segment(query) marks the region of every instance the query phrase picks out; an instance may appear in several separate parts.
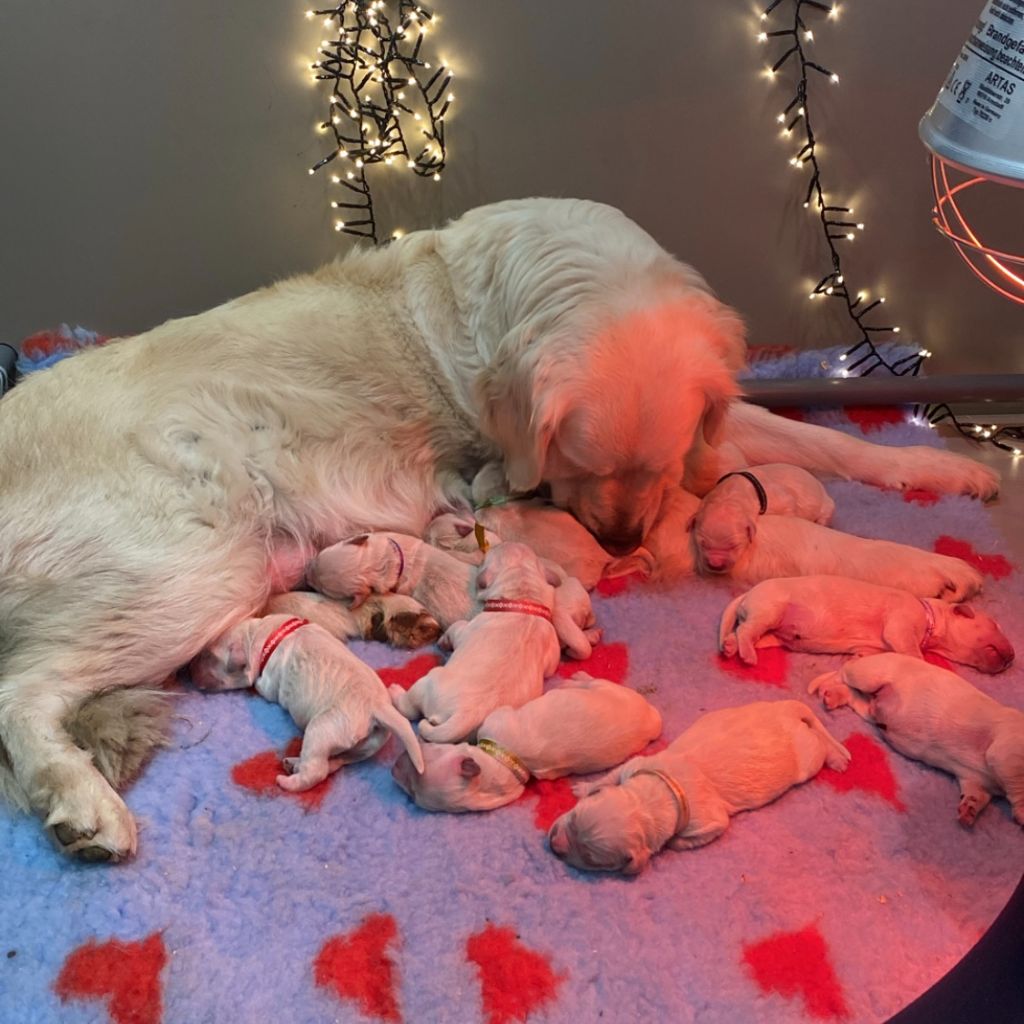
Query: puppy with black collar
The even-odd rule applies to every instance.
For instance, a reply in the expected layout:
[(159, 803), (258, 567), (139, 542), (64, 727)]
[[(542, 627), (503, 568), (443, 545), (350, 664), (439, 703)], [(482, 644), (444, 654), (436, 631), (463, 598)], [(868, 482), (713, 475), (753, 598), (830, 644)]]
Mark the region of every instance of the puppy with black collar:
[(577, 868), (638, 874), (660, 849), (686, 850), (706, 845), (726, 832), (732, 815), (769, 804), (791, 788), (815, 776), (824, 764), (843, 772), (851, 759), (845, 747), (832, 737), (810, 709), (798, 701), (761, 702), (710, 712), (700, 718), (665, 750), (649, 757), (636, 757), (601, 778), (575, 787), (582, 800), (551, 826), (548, 843), (555, 854)]
[(792, 516), (823, 525), (830, 523), (834, 510), (834, 503), (819, 480), (805, 469), (785, 464), (768, 464), (725, 474), (705, 497), (691, 523), (699, 567), (711, 572), (728, 572), (753, 541), (757, 531), (758, 517), (766, 514)]

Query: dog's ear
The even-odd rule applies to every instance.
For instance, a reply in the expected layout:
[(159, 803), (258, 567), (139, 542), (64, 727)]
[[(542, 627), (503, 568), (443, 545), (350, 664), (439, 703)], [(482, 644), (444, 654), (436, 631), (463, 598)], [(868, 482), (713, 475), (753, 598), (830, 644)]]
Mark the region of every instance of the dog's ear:
[(461, 521), (454, 522), (454, 529), (457, 535), (461, 538), (465, 538), (473, 532), (475, 526)]
[(971, 606), (964, 604), (956, 604), (952, 606), (952, 614), (971, 619), (975, 618), (975, 612)]
[(542, 566), (546, 582), (551, 586), (556, 588), (560, 587), (567, 577), (565, 571), (555, 564), (547, 560), (542, 560)]
[(686, 530), (688, 533), (692, 533), (694, 528), (697, 516), (695, 514), (689, 518), (686, 526)]
[(748, 543), (752, 543), (756, 535), (756, 524), (751, 520), (746, 527), (746, 534)]
[(514, 334), (501, 340), (499, 358), (480, 376), (479, 385), (482, 431), (497, 443), (502, 452), (505, 475), (511, 492), (527, 493), (542, 483), (547, 452), (559, 422), (551, 397), (565, 388), (545, 384), (545, 376), (530, 345), (530, 338)]
[(362, 585), (358, 590), (351, 595), (349, 606), (350, 609), (357, 609), (363, 604), (371, 592), (368, 586)]
[(464, 757), (461, 759), (459, 772), (462, 777), (467, 778), (472, 778), (477, 776), (481, 773), (481, 769), (478, 763), (472, 757)]
[(346, 541), (347, 544), (358, 546), (363, 546), (368, 542), (369, 534), (361, 534)]

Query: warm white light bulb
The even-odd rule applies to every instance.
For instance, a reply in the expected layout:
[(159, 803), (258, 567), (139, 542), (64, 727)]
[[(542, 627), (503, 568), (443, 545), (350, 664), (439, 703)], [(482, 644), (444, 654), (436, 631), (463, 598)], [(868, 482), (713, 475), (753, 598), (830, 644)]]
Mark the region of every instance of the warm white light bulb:
[(857, 229), (863, 231), (865, 227), (864, 223), (857, 223), (856, 225)]
[(845, 361), (847, 358), (847, 354), (844, 353), (839, 356), (840, 361)]
[(855, 237), (853, 233), (849, 233), (846, 235), (846, 239), (852, 241)]
[(340, 183), (340, 177), (336, 175), (332, 175), (331, 179), (333, 183), (338, 184), (336, 183)]
[(831, 80), (833, 84), (838, 84), (839, 82), (839, 78), (838, 74), (834, 73), (831, 76)]
[(809, 41), (813, 39), (813, 31), (806, 29), (804, 38)]
[(336, 221), (334, 226), (336, 231), (341, 231), (344, 229), (345, 223), (342, 221)]
[(757, 40), (760, 42), (766, 42), (768, 38), (767, 33), (762, 31), (757, 36)]
[(433, 180), (438, 183), (441, 179), (440, 173), (435, 173), (433, 176)]
[(898, 334), (899, 332), (900, 334), (901, 328), (897, 326), (893, 328), (893, 332)]

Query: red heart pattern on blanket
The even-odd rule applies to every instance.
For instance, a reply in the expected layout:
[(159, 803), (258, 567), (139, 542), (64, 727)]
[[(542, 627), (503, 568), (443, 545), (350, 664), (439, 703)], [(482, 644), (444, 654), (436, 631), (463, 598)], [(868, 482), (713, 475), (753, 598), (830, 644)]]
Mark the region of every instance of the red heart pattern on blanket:
[(564, 660), (560, 663), (556, 671), (557, 676), (568, 679), (578, 672), (585, 672), (595, 678), (601, 678), (623, 684), (629, 670), (629, 652), (626, 644), (619, 642), (607, 644), (599, 644), (594, 647), (590, 657), (582, 661)]
[(898, 811), (905, 812), (906, 806), (899, 797), (898, 786), (887, 752), (877, 741), (862, 733), (853, 733), (842, 741), (851, 754), (852, 760), (844, 772), (838, 772), (825, 765), (815, 777), (840, 793), (859, 791), (876, 794)]
[(440, 656), (434, 653), (426, 653), (414, 656), (401, 666), (395, 667), (387, 667), (377, 670), (380, 677), (386, 686), (396, 684), (409, 691), (413, 684), (432, 669), (443, 663)]
[(515, 1021), (525, 1022), (531, 1012), (554, 1000), (565, 975), (555, 974), (550, 959), (522, 944), (512, 928), (488, 924), (486, 928), (470, 937), (466, 944), (466, 958), (477, 966), (480, 979), (483, 1008), (487, 1024), (511, 1024)]
[(795, 932), (780, 932), (754, 943), (743, 945), (742, 962), (749, 968), (758, 987), (765, 993), (777, 993), (788, 999), (800, 997), (809, 1016), (822, 1020), (847, 1018), (849, 1013), (843, 991), (831, 962), (829, 948), (815, 923)]
[(899, 407), (887, 406), (846, 406), (843, 410), (848, 419), (860, 428), (861, 432), (865, 434), (891, 424), (897, 424), (906, 422), (906, 415), (905, 410)]
[(400, 1022), (402, 1018), (395, 992), (397, 972), (391, 954), (398, 944), (398, 932), (396, 922), (390, 914), (377, 913), (366, 916), (358, 927), (346, 935), (335, 936), (324, 943), (314, 962), (314, 976), (317, 986), (330, 989), (341, 1000), (354, 1002), (364, 1015), (384, 1022)]
[(273, 750), (262, 752), (235, 765), (231, 771), (232, 781), (239, 786), (262, 796), (282, 796), (298, 800), (307, 811), (319, 809), (334, 779), (333, 774), (308, 790), (295, 793), (283, 790), (277, 785), (276, 777), (283, 772), (282, 756), (291, 757), (299, 756), (303, 738), (295, 737), (288, 744), (283, 755)]
[(516, 802), (537, 799), (534, 809), (534, 825), (545, 834), (557, 818), (573, 808), (578, 801), (572, 791), (570, 778), (560, 778), (552, 780), (531, 779)]
[(69, 954), (54, 985), (55, 991), (63, 1003), (73, 999), (105, 999), (112, 1024), (158, 1024), (162, 1016), (162, 986), (160, 975), (167, 961), (167, 954), (161, 934), (157, 932), (140, 941), (126, 942), (115, 940), (99, 943), (91, 940)]
[(761, 683), (786, 689), (790, 665), (789, 653), (783, 647), (767, 647), (757, 651), (758, 660), (756, 665), (747, 665), (735, 657), (727, 658), (719, 654), (713, 656), (713, 663), (727, 673), (745, 681)]
[(1015, 567), (1001, 554), (980, 554), (970, 542), (943, 534), (935, 541), (934, 549), (936, 553), (962, 559), (982, 573), (996, 579), (1001, 579), (1010, 575)]
[(602, 597), (614, 597), (631, 589), (634, 584), (643, 582), (645, 578), (641, 573), (631, 573), (626, 575), (612, 578), (608, 578), (599, 580), (595, 589)]

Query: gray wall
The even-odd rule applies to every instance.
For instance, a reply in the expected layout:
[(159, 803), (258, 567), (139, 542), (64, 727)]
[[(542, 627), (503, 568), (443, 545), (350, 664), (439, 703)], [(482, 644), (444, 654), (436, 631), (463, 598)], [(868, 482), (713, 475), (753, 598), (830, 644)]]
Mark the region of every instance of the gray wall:
[[(90, 0), (6, 0), (0, 20), (0, 210), (0, 340), (12, 340), (63, 320), (123, 335), (211, 305), (290, 273), (311, 268), (353, 243), (331, 229), (328, 178), (306, 174), (322, 148), (312, 126), (323, 116), (325, 89), (310, 84), (308, 66), (322, 29), (303, 17), (306, 0)], [(820, 237), (801, 208), (802, 192), (773, 118), (786, 98), (758, 73), (765, 61), (751, 4), (623, 0), (435, 0), (441, 22), (430, 44), (459, 70), (456, 107), (450, 120), (450, 170), (440, 185), (380, 167), (375, 192), (385, 216), (407, 228), (435, 224), (481, 202), (537, 194), (591, 197), (618, 205), (677, 254), (698, 266), (723, 298), (747, 316), (755, 344), (842, 344), (850, 329), (823, 304), (806, 301), (807, 284), (826, 270)], [(930, 226), (929, 172), (915, 131), (981, 6), (981, 0), (860, 0), (845, 4), (839, 21), (815, 23), (816, 54), (843, 77), (839, 88), (817, 82), (813, 97), (826, 183), (837, 198), (849, 197), (868, 229), (849, 252), (847, 274), (857, 287), (883, 292), (904, 333), (935, 352), (931, 372), (1024, 371), (1024, 310), (986, 291)]]

